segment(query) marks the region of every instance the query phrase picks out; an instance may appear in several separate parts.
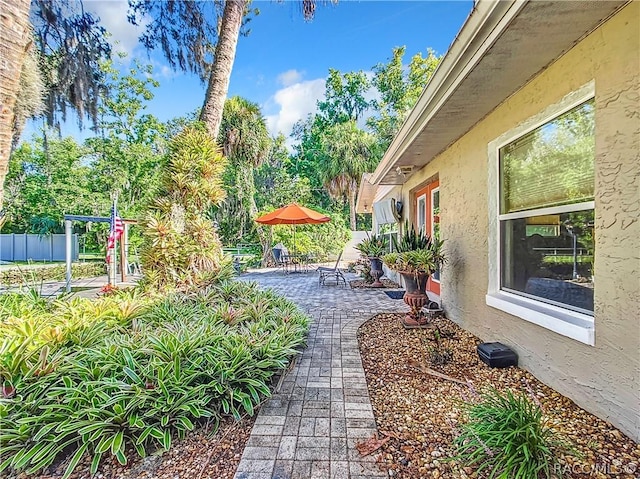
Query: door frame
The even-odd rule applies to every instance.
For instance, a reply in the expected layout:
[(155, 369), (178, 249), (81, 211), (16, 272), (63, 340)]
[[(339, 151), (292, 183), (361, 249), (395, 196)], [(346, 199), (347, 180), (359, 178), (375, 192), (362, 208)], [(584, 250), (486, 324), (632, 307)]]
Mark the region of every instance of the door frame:
[[(439, 178), (429, 180), (422, 186), (417, 189), (414, 194), (414, 224), (417, 229), (420, 224), (425, 224), (425, 231), (430, 237), (433, 235), (436, 223), (439, 223), (439, 215), (434, 215), (433, 207), (434, 199), (434, 193), (439, 191)], [(427, 291), (440, 297), (440, 280), (434, 279), (431, 275), (427, 284)], [(417, 202), (425, 197), (425, 217), (422, 222), (420, 216), (420, 210)]]

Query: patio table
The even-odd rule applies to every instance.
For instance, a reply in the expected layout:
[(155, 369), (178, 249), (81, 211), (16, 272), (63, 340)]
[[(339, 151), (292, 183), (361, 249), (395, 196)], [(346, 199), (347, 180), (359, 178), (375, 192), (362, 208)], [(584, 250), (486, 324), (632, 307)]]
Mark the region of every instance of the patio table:
[(285, 256), (287, 264), (289, 273), (307, 273), (309, 270), (309, 255), (303, 254), (297, 255), (289, 255)]

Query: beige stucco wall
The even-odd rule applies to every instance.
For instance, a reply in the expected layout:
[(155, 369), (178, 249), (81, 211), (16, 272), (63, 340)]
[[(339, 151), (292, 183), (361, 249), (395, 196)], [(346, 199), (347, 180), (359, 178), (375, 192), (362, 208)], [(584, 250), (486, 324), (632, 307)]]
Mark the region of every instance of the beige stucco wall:
[[(441, 299), (449, 317), (487, 342), (497, 340), (510, 345), (517, 351), (521, 365), (541, 380), (603, 419), (608, 420), (637, 441), (640, 437), (640, 198), (639, 186), (640, 180), (640, 2), (633, 2), (579, 43), (495, 110), (443, 153), (409, 179), (400, 192), (396, 190), (389, 195), (397, 198), (401, 195), (407, 206), (411, 204), (410, 191), (437, 173), (440, 183), (441, 229), (450, 261), (443, 271)], [(596, 181), (595, 346), (587, 345), (485, 305), (488, 282), (488, 214), (487, 144), (591, 80), (595, 80), (596, 96)]]

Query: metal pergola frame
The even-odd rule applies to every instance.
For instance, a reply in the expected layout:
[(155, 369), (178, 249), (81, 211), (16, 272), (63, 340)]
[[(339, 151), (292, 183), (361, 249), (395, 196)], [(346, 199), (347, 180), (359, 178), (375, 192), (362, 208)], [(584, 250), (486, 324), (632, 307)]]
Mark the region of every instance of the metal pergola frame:
[[(72, 253), (72, 225), (73, 221), (104, 223), (111, 223), (111, 218), (107, 217), (80, 215), (70, 215), (64, 214), (65, 232), (65, 262), (66, 266), (65, 287), (66, 292), (71, 292), (71, 275)], [(137, 224), (137, 220), (122, 219), (124, 226), (123, 241), (120, 242), (121, 270), (121, 279), (123, 283), (126, 279), (125, 272), (125, 262), (128, 254), (123, 245), (128, 243), (128, 227), (132, 224)], [(115, 285), (116, 281), (115, 260), (115, 254), (112, 260), (112, 264), (109, 265), (109, 284)]]

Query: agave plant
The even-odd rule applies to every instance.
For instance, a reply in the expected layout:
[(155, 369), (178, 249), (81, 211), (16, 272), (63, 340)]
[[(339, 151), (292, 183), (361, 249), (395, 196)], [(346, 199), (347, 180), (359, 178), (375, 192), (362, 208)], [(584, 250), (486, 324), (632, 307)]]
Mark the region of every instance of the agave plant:
[(367, 233), (367, 238), (363, 239), (355, 248), (362, 253), (365, 257), (381, 257), (384, 253), (388, 251), (388, 245), (386, 237), (381, 235), (381, 236), (374, 234), (370, 236)]
[(406, 221), (404, 228), (405, 233), (398, 242), (393, 238), (395, 252), (386, 255), (382, 257), (383, 262), (390, 268), (397, 271), (415, 274), (422, 274), (420, 273), (432, 274), (447, 261), (443, 251), (443, 241), (432, 238), (425, 234), (422, 230), (416, 233), (415, 227)]
[(399, 241), (392, 237), (393, 241), (394, 251), (399, 252), (404, 252), (424, 249), (428, 248), (430, 241), (429, 236), (425, 234), (423, 230), (416, 231), (414, 225), (405, 220), (403, 231), (404, 232)]

